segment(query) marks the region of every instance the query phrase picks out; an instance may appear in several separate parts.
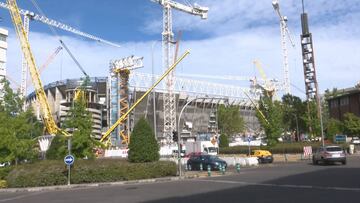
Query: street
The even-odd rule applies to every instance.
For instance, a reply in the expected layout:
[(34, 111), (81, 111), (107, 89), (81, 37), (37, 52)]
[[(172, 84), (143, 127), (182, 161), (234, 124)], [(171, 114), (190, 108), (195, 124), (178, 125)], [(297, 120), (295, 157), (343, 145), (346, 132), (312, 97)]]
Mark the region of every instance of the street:
[(268, 165), (255, 168), (243, 168), (239, 174), (206, 178), (192, 179), (168, 182), (151, 183), (143, 184), (132, 184), (112, 186), (106, 186), (90, 188), (81, 188), (53, 191), (8, 193), (0, 192), (0, 202), (25, 202), (29, 203), (50, 202), (76, 202), (80, 203), (105, 202), (152, 202), (156, 203), (169, 202), (257, 202), (327, 202), (359, 202), (360, 194), (360, 156), (348, 157), (348, 164), (344, 166), (340, 164), (330, 165), (311, 165), (310, 160), (302, 161), (297, 163), (279, 164)]

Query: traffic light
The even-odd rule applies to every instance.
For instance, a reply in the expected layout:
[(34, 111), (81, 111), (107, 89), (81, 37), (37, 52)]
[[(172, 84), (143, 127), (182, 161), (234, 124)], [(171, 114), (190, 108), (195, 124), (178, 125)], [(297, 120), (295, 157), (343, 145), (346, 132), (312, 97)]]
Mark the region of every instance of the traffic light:
[(174, 142), (178, 142), (178, 135), (177, 131), (173, 131), (172, 134), (173, 132), (172, 138)]

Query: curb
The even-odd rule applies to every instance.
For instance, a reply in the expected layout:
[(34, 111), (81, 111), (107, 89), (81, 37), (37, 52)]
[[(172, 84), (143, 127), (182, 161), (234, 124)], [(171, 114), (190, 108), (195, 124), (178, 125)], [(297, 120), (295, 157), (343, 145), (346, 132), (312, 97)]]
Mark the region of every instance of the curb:
[(181, 177), (171, 177), (159, 178), (149, 179), (133, 180), (129, 181), (111, 182), (94, 183), (84, 184), (59, 185), (55, 186), (36, 187), (22, 188), (10, 188), (0, 189), (0, 193), (6, 193), (27, 192), (34, 192), (51, 191), (62, 190), (73, 189), (77, 189), (90, 188), (107, 186), (126, 185), (144, 183), (166, 182), (183, 180), (188, 179), (193, 179), (201, 177), (197, 174)]

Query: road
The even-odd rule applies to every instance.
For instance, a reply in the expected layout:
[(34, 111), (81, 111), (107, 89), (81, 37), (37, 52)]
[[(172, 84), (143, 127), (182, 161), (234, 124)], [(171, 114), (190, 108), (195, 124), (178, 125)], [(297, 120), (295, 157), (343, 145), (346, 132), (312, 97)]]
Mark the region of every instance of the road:
[(297, 163), (266, 165), (256, 168), (251, 168), (241, 169), (241, 173), (226, 176), (192, 179), (167, 182), (97, 187), (93, 188), (82, 188), (53, 191), (8, 193), (0, 192), (0, 202), (25, 202), (29, 203), (50, 202), (71, 202), (84, 203), (107, 202), (147, 202), (151, 203), (184, 202), (244, 202), (248, 203), (253, 202), (289, 202), (293, 203), (318, 202), (360, 202), (360, 157), (348, 157), (348, 164), (345, 166), (339, 164), (326, 166), (324, 165), (314, 166), (310, 164), (310, 161), (304, 161)]

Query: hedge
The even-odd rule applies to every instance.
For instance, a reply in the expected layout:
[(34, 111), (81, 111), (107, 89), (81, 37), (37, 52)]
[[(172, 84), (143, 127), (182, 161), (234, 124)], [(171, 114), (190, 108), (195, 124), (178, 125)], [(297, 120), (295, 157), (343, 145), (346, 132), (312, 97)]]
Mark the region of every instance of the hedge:
[[(176, 164), (173, 162), (164, 161), (143, 163), (130, 163), (125, 160), (109, 159), (100, 159), (98, 160), (77, 160), (72, 167), (71, 174), (71, 183), (74, 184), (88, 183), (103, 182), (110, 182), (130, 180), (154, 178), (176, 175)], [(62, 161), (51, 161), (47, 160), (29, 164), (19, 165), (12, 170), (6, 178), (8, 187), (33, 187), (42, 186), (63, 185), (67, 183), (67, 169), (65, 165)]]
[[(270, 152), (274, 154), (295, 153), (303, 153), (303, 147), (306, 146), (312, 146), (312, 150), (314, 151), (320, 147), (321, 146), (321, 142), (295, 142), (293, 143), (279, 143), (273, 147), (265, 146), (257, 147), (259, 146), (251, 146), (251, 151), (256, 149), (260, 149), (269, 150)], [(248, 154), (248, 146), (233, 146), (235, 147), (230, 147), (220, 148), (220, 154)], [(347, 149), (349, 145), (345, 144), (340, 145), (342, 148)]]

